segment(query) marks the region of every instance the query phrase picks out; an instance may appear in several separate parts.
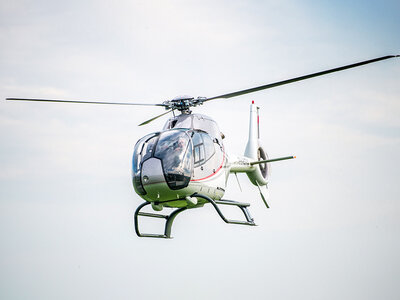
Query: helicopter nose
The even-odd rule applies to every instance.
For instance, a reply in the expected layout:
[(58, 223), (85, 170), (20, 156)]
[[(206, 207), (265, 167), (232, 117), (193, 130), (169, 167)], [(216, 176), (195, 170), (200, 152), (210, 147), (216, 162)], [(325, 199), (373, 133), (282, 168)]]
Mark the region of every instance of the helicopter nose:
[(146, 199), (149, 201), (164, 201), (179, 198), (179, 194), (175, 191), (171, 190), (168, 185), (165, 178), (162, 165), (162, 160), (153, 157), (143, 162), (141, 172), (141, 180), (144, 188), (146, 192)]
[(145, 188), (150, 185), (163, 183), (166, 185), (165, 179), (163, 174), (163, 170), (161, 160), (160, 160), (156, 158), (150, 158), (143, 163), (142, 168), (141, 177), (142, 175), (142, 183)]

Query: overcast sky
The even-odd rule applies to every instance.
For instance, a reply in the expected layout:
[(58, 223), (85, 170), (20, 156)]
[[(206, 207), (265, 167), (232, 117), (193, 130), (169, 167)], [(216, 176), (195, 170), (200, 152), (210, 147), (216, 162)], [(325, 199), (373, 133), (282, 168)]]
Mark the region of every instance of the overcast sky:
[(239, 176), (242, 193), (234, 177), (230, 178), (225, 198), (251, 203), (250, 211), (258, 227), (226, 225), (210, 207), (184, 212), (175, 220), (172, 240), (142, 239), (135, 236), (132, 219), (134, 210), (142, 201), (133, 191), (130, 175), (131, 156), (135, 142), (147, 133), (160, 130), (167, 118), (162, 118), (146, 126), (138, 127), (141, 122), (163, 112), (162, 108), (105, 106), (52, 103), (6, 102), (5, 97), (78, 99), (156, 103), (184, 94), (209, 97), (381, 56), (400, 53), (400, 5), (397, 1), (128, 1), (44, 1), (1, 0), (0, 8), (0, 299), (399, 299), (400, 295), (400, 98), (400, 59), (396, 58), (311, 80), (227, 100), (212, 101), (194, 111), (213, 116), (226, 136), (225, 143), (229, 153), (243, 154), (248, 132), (249, 105), (253, 99), (261, 108), (261, 138), (270, 158), (296, 154), (297, 160), (273, 163), (268, 211), (245, 176)]

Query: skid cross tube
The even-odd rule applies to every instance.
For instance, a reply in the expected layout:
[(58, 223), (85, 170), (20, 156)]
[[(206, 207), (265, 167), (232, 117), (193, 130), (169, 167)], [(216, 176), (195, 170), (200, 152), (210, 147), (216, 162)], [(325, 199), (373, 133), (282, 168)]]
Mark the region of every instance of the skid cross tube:
[[(144, 202), (137, 208), (134, 215), (134, 219), (135, 231), (137, 235), (137, 236), (141, 237), (164, 238), (171, 238), (171, 231), (173, 222), (176, 216), (181, 212), (187, 209), (187, 207), (185, 207), (179, 208), (173, 211), (168, 215), (159, 214), (153, 213), (140, 212), (141, 209), (150, 204), (152, 204), (149, 202)], [(161, 218), (166, 220), (164, 231), (164, 234), (155, 234), (141, 233), (139, 229), (139, 223), (138, 218), (139, 216), (155, 218)]]
[[(204, 199), (213, 205), (218, 214), (222, 219), (225, 222), (229, 224), (235, 224), (244, 225), (255, 226), (254, 220), (251, 216), (247, 208), (251, 204), (238, 202), (231, 200), (214, 200), (206, 196), (201, 194), (196, 193), (191, 196), (194, 197), (198, 197)], [(246, 219), (246, 221), (233, 220), (227, 219), (221, 211), (218, 206), (218, 204), (225, 205), (231, 205), (239, 207), (242, 211)]]

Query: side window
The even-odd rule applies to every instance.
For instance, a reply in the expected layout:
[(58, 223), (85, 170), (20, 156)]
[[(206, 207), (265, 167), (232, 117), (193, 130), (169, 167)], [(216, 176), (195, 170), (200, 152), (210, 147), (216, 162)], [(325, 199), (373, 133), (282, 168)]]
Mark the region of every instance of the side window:
[(194, 132), (194, 134), (192, 138), (193, 143), (194, 163), (195, 167), (196, 167), (203, 164), (208, 160), (209, 160), (214, 153), (215, 153), (214, 144), (210, 136), (207, 134), (203, 132)]
[(200, 133), (196, 132), (194, 132), (194, 134), (192, 138), (193, 143), (194, 161), (194, 165), (196, 166), (200, 165), (205, 162), (204, 149), (204, 145), (203, 140)]
[(205, 153), (205, 159), (207, 160), (211, 158), (211, 157), (215, 152), (214, 144), (211, 138), (208, 134), (203, 133), (201, 134), (202, 136), (204, 145)]

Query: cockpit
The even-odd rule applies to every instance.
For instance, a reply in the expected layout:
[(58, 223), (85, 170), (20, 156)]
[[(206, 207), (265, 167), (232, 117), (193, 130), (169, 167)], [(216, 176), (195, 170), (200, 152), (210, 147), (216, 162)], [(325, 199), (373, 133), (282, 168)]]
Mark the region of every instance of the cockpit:
[[(137, 192), (142, 195), (146, 195), (142, 180), (146, 182), (151, 175), (150, 183), (155, 182), (165, 181), (170, 189), (174, 190), (186, 187), (189, 183), (192, 173), (193, 166), (192, 151), (192, 145), (188, 130), (182, 129), (177, 129), (148, 135), (138, 141), (134, 149), (132, 171), (133, 169), (133, 184)], [(153, 179), (161, 176), (161, 174), (152, 173), (143, 177), (141, 173), (141, 165), (152, 158), (161, 161), (163, 178)]]

